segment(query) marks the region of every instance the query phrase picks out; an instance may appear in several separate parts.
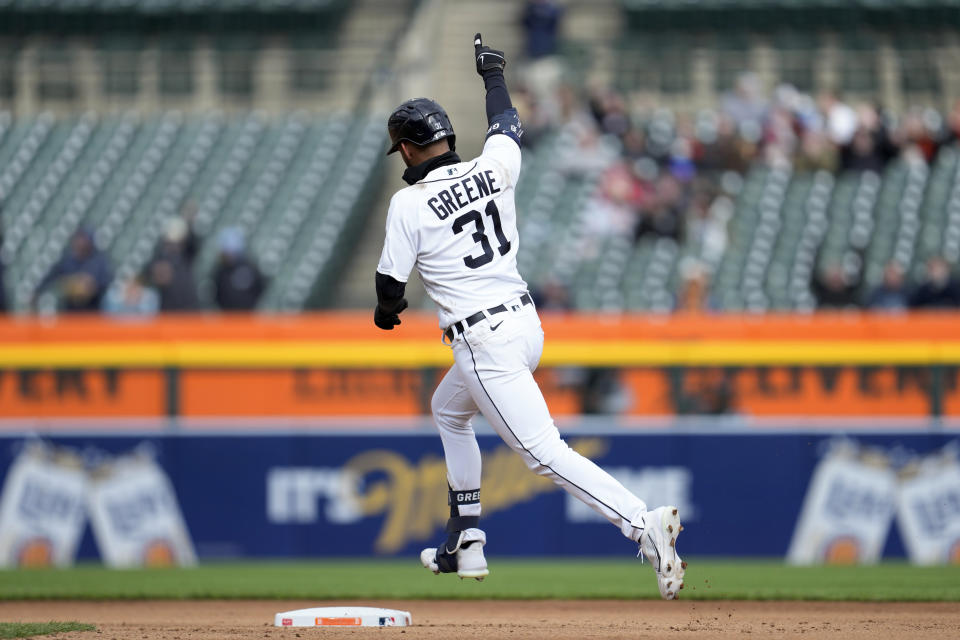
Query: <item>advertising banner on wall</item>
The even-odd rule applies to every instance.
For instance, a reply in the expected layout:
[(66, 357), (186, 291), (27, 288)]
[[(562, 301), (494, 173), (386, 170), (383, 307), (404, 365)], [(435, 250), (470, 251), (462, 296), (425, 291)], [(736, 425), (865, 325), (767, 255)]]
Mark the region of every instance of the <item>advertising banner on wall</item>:
[(74, 562), (89, 517), (100, 558), (110, 567), (195, 565), (196, 555), (172, 485), (164, 470), (144, 451), (108, 456), (89, 441), (83, 448), (55, 445), (32, 441), (11, 447), (19, 451), (5, 475), (0, 503), (0, 566), (68, 566)]
[(81, 458), (69, 451), (33, 443), (24, 447), (7, 471), (0, 500), (0, 567), (50, 566), (66, 566), (73, 563), (86, 521), (85, 507), (87, 479)]
[(91, 472), (88, 495), (88, 504), (92, 528), (105, 564), (112, 567), (123, 568), (143, 566), (190, 566), (196, 563), (195, 553), (174, 492), (167, 476), (148, 455), (132, 454), (118, 457), (101, 465)]
[[(20, 421), (80, 418), (162, 418), (171, 411), (188, 418), (248, 417), (305, 418), (325, 416), (419, 416), (429, 413), (430, 396), (446, 369), (326, 369), (293, 368), (264, 370), (184, 369), (177, 372), (175, 386), (161, 370), (92, 369), (0, 371), (0, 419)], [(681, 415), (822, 416), (926, 416), (931, 409), (929, 372), (912, 367), (847, 366), (843, 367), (784, 366), (591, 368), (543, 366), (534, 374), (554, 416), (571, 416), (598, 413), (653, 417)], [(955, 367), (944, 369), (943, 415), (960, 415), (960, 385)]]
[(950, 446), (941, 451), (912, 462), (902, 470), (897, 498), (897, 522), (911, 562), (922, 565), (950, 564), (960, 564), (960, 463), (957, 458), (960, 451), (957, 446)]
[(0, 370), (0, 419), (39, 419), (147, 417), (159, 417), (165, 414), (166, 381), (163, 372), (158, 370), (91, 369), (40, 370), (34, 369), (12, 370)]
[(787, 556), (788, 562), (795, 564), (864, 564), (875, 563), (880, 559), (895, 512), (896, 476), (887, 457), (879, 450), (861, 448), (849, 440), (830, 444), (829, 452), (816, 468), (809, 486)]
[[(420, 550), (441, 540), (448, 515), (446, 473), (441, 444), (433, 429), (363, 431), (348, 425), (336, 432), (269, 434), (149, 434), (125, 436), (57, 436), (55, 444), (80, 450), (94, 446), (112, 460), (149, 445), (156, 470), (167, 476), (198, 558), (392, 556), (417, 558)], [(608, 470), (652, 507), (669, 502), (681, 508), (685, 526), (682, 550), (689, 555), (786, 556), (789, 550), (794, 561), (866, 561), (907, 555), (907, 534), (891, 524), (903, 512), (898, 499), (900, 458), (921, 458), (941, 451), (957, 434), (909, 431), (858, 434), (848, 453), (831, 432), (746, 429), (719, 433), (714, 430), (683, 428), (630, 433), (616, 427), (565, 432), (567, 443)], [(636, 545), (548, 480), (529, 471), (520, 457), (495, 435), (478, 436), (483, 458), (481, 527), (487, 532), (489, 556), (582, 555), (636, 555)], [(94, 515), (93, 535), (85, 535), (78, 551), (81, 558), (112, 557), (98, 548), (119, 535), (132, 543), (127, 558), (151, 556), (143, 550), (151, 531), (177, 532), (175, 510), (154, 492), (160, 485), (141, 467), (128, 482), (119, 474), (89, 513), (108, 512), (114, 498), (119, 504), (108, 534)], [(0, 478), (10, 483), (17, 440), (0, 438)], [(180, 557), (173, 542), (170, 549), (150, 557)], [(938, 510), (946, 533), (955, 525)], [(916, 496), (930, 496), (928, 488), (918, 488)], [(820, 517), (837, 512), (842, 515), (825, 521)]]

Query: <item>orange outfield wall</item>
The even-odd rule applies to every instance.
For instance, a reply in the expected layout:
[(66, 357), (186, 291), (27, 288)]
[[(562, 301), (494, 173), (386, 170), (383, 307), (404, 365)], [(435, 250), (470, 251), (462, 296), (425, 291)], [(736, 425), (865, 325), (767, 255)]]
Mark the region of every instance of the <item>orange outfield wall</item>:
[[(178, 370), (179, 413), (186, 416), (412, 415), (425, 412), (438, 375), (452, 360), (432, 314), (404, 313), (402, 326), (388, 333), (373, 326), (371, 311), (285, 315), (171, 315), (144, 321), (85, 316), (62, 317), (55, 320), (0, 318), (0, 418), (162, 416), (169, 410), (165, 369)], [(878, 315), (845, 314), (785, 315), (542, 315), (547, 344), (538, 377), (553, 412), (559, 415), (582, 411), (577, 365), (623, 368), (617, 380), (629, 401), (625, 413), (654, 416), (722, 410), (753, 415), (927, 415), (930, 410), (930, 376), (934, 366), (943, 372), (942, 410), (945, 415), (960, 415), (956, 373), (960, 358), (960, 313)]]

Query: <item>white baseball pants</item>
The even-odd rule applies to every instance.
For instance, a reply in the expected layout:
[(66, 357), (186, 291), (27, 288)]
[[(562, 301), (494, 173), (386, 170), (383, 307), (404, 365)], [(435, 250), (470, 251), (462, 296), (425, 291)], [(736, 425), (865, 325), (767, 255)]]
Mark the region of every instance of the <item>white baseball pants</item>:
[[(645, 503), (593, 462), (571, 449), (560, 436), (533, 375), (542, 354), (544, 335), (534, 305), (519, 305), (519, 301), (508, 301), (508, 311), (489, 316), (453, 339), (452, 345), (455, 363), (439, 384), (432, 398), (432, 412), (443, 443), (449, 485), (454, 490), (473, 490), (481, 487), (481, 456), (471, 421), (479, 410), (504, 441), (522, 456), (528, 467), (537, 474), (546, 476), (616, 525), (627, 538), (637, 541), (642, 531), (642, 516), (646, 509)], [(481, 504), (460, 506), (460, 515), (480, 515)]]

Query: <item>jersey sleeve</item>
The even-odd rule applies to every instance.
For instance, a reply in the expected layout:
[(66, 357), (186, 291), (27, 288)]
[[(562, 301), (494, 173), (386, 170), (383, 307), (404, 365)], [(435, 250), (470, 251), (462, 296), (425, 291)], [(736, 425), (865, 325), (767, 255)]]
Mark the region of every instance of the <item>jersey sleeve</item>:
[(483, 147), (482, 157), (491, 160), (501, 167), (509, 185), (515, 187), (520, 174), (521, 162), (521, 151), (519, 146), (513, 139), (506, 135), (489, 135)]
[(406, 283), (415, 265), (418, 251), (417, 235), (410, 222), (416, 215), (416, 209), (404, 207), (402, 203), (403, 199), (397, 193), (391, 201), (387, 216), (385, 239), (383, 248), (377, 269), (379, 273), (390, 276), (400, 282)]

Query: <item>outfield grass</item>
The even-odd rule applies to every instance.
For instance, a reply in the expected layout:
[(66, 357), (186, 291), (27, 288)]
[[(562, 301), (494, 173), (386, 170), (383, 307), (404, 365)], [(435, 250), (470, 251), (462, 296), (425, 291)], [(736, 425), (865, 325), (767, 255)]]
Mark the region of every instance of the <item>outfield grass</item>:
[[(491, 575), (483, 582), (431, 575), (415, 562), (394, 559), (208, 564), (194, 569), (109, 570), (93, 565), (67, 569), (0, 571), (0, 599), (292, 599), (369, 601), (373, 599), (540, 599), (559, 598), (576, 599), (603, 598), (626, 599), (658, 598), (651, 567), (636, 560), (584, 559), (523, 560), (491, 557)], [(788, 567), (779, 562), (691, 560), (682, 597), (698, 599), (749, 599), (960, 601), (960, 567), (919, 568), (894, 562), (871, 567)]]
[(75, 622), (20, 623), (8, 623), (0, 622), (0, 638), (24, 638), (41, 635), (56, 633), (76, 631), (92, 631), (96, 629), (93, 625)]

